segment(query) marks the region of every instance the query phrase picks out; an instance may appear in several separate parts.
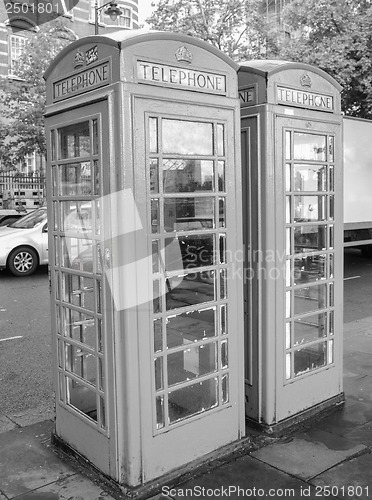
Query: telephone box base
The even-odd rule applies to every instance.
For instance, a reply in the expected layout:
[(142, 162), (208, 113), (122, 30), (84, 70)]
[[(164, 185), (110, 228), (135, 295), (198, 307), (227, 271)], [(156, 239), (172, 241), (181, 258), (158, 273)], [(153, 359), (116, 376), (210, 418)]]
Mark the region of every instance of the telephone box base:
[(247, 427), (247, 434), (249, 434), (249, 428), (253, 428), (261, 432), (275, 437), (295, 431), (300, 427), (304, 425), (309, 425), (313, 421), (322, 418), (332, 412), (341, 409), (345, 402), (345, 395), (343, 392), (333, 397), (299, 413), (277, 423), (269, 424), (262, 422), (258, 422), (247, 417), (246, 419)]

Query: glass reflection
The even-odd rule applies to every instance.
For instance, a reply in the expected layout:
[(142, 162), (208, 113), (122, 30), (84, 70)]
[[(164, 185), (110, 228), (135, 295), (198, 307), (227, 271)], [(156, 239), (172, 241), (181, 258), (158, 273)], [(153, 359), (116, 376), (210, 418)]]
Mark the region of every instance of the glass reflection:
[(327, 255), (316, 255), (314, 256), (310, 256), (298, 258), (294, 258), (294, 284), (297, 285), (303, 283), (315, 282), (321, 279), (326, 279), (327, 275)]
[(76, 234), (80, 233), (84, 234), (88, 234), (92, 232), (92, 201), (60, 201), (60, 227), (62, 231), (69, 232)]
[(59, 177), (58, 182), (60, 195), (76, 196), (79, 195), (92, 195), (91, 172), (91, 166), (90, 162), (81, 162), (79, 163), (70, 163), (67, 165), (58, 165)]
[(217, 370), (217, 362), (216, 343), (210, 343), (199, 346), (191, 346), (182, 351), (169, 354), (167, 358), (168, 382), (169, 386), (186, 381), (212, 373)]
[(295, 346), (313, 341), (326, 336), (327, 334), (326, 313), (321, 313), (323, 314), (319, 314), (303, 317), (305, 318), (300, 318), (294, 321), (294, 344)]
[(294, 375), (298, 376), (321, 367), (326, 365), (327, 360), (326, 353), (327, 349), (326, 342), (322, 342), (311, 345), (306, 346), (299, 349), (294, 352)]
[(326, 136), (306, 133), (296, 133), (296, 131), (293, 135), (294, 139), (294, 159), (301, 160), (311, 160), (326, 161)]
[(213, 125), (209, 123), (182, 120), (168, 119), (162, 119), (162, 137), (163, 153), (168, 153), (204, 155), (213, 155)]
[(79, 123), (75, 123), (66, 127), (59, 129), (60, 139), (60, 158), (64, 159), (80, 157), (85, 157), (90, 155), (90, 144), (89, 121)]
[(327, 167), (320, 165), (298, 165), (294, 164), (294, 185), (295, 183), (294, 191), (326, 191), (327, 187)]
[(73, 407), (82, 412), (93, 420), (97, 422), (97, 408), (96, 395), (95, 391), (91, 389), (79, 381), (73, 380), (69, 377), (66, 377), (66, 403)]
[(322, 284), (317, 286), (305, 287), (294, 290), (294, 312), (296, 315), (305, 313), (313, 311), (319, 309), (323, 309), (327, 307), (327, 284)]
[(149, 127), (150, 147), (150, 153), (157, 153), (158, 151), (158, 119), (156, 118), (149, 118)]
[(164, 227), (165, 231), (185, 231), (199, 229), (209, 229), (215, 227), (214, 220), (214, 198), (208, 197), (203, 197), (199, 198), (170, 198), (164, 199)]
[(178, 347), (185, 344), (199, 341), (216, 335), (215, 326), (215, 320), (216, 307), (192, 311), (172, 316), (168, 316), (166, 326), (167, 344), (167, 348), (171, 348)]
[(163, 188), (165, 193), (187, 192), (204, 191), (214, 191), (214, 182), (213, 161), (205, 160), (183, 159), (168, 159), (163, 161)]
[(217, 406), (218, 402), (217, 387), (218, 389), (218, 378), (213, 378), (175, 390), (169, 393), (168, 403), (169, 421), (171, 424), (201, 412), (204, 412), (212, 408)]
[(224, 156), (224, 125), (222, 124), (217, 124), (217, 154), (220, 156)]
[(71, 344), (65, 343), (66, 365), (66, 370), (71, 372), (90, 383), (95, 386), (97, 381), (96, 372), (96, 359), (94, 355), (80, 347)]
[(158, 160), (156, 159), (151, 159), (150, 162), (150, 193), (159, 193), (159, 173)]
[[(166, 270), (168, 271), (178, 269), (192, 269), (192, 268), (209, 266), (214, 264), (215, 247), (214, 243), (215, 239), (213, 234), (197, 234), (189, 235), (185, 234), (178, 237), (178, 241), (180, 254), (182, 260), (178, 259), (178, 268), (176, 264), (175, 258), (172, 259), (172, 266), (169, 261), (169, 257), (166, 252)], [(165, 239), (165, 248), (168, 249), (173, 241), (173, 239)], [(174, 251), (173, 253), (174, 257), (179, 257)]]
[(294, 231), (294, 235), (295, 253), (302, 253), (311, 252), (315, 250), (325, 250), (327, 247), (327, 225), (304, 225), (295, 227)]
[(226, 190), (225, 183), (225, 162), (223, 161), (218, 161), (218, 190), (220, 191), (224, 191)]
[(94, 317), (68, 308), (64, 308), (64, 334), (74, 340), (87, 345), (95, 349), (96, 344), (96, 340), (95, 321)]
[(294, 222), (320, 221), (326, 220), (326, 196), (294, 196)]
[(209, 271), (207, 272), (201, 272), (184, 274), (172, 277), (172, 280), (167, 280), (166, 306), (168, 310), (193, 305), (200, 304), (216, 300), (216, 276), (215, 271)]

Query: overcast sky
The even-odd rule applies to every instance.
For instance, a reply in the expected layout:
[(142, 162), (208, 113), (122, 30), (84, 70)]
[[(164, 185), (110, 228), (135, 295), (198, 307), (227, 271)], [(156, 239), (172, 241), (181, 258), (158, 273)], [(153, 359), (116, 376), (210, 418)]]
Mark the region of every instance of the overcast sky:
[[(150, 16), (153, 9), (150, 4), (155, 0), (139, 0), (138, 4), (139, 10), (139, 23), (142, 24), (146, 18)], [(155, 1), (154, 3), (156, 3), (156, 0)]]

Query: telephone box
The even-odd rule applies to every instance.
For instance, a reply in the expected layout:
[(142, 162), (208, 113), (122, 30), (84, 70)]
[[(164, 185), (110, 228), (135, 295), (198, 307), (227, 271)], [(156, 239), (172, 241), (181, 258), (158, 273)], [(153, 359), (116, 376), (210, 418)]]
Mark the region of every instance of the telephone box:
[(72, 43), (57, 56), (46, 73), (47, 96), (46, 119), (48, 143), (48, 203), (52, 315), (55, 362), (56, 417), (55, 438), (76, 451), (119, 484), (135, 488), (245, 436), (243, 334), (243, 286), (238, 276), (244, 266), (233, 258), (242, 244), (241, 193), (239, 135), (240, 127), (236, 64), (218, 50), (196, 38), (170, 33), (135, 30), (84, 38)]
[(306, 64), (264, 60), (244, 63), (240, 66), (238, 79), (241, 108), (241, 124), (245, 258), (245, 360), (246, 414), (249, 419), (270, 431), (283, 427), (343, 400), (342, 367), (343, 289), (342, 137), (341, 132), (340, 87), (337, 82), (323, 71)]

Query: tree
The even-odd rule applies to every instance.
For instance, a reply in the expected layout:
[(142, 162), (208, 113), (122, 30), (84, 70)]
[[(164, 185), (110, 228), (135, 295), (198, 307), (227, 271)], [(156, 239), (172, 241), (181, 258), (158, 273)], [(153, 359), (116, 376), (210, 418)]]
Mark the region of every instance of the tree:
[(62, 48), (78, 37), (68, 28), (63, 20), (57, 19), (50, 23), (42, 25), (36, 33), (32, 33), (21, 56), (15, 72), (17, 79), (4, 78), (0, 80), (0, 100), (2, 115), (0, 126), (0, 149), (2, 165), (8, 169), (19, 163), (24, 163), (26, 155), (36, 152), (37, 154), (46, 155), (44, 124), (44, 114), (46, 95), (46, 89), (43, 75), (50, 63)]
[(270, 36), (262, 9), (262, 0), (226, 0), (222, 2), (218, 0), (159, 0), (156, 9), (147, 21), (151, 28), (161, 30), (177, 32), (197, 37), (212, 44), (236, 61), (247, 60), (254, 58), (261, 58), (266, 54), (271, 41)]
[(370, 1), (346, 0), (293, 0), (283, 13), (291, 35), (289, 39), (280, 41), (275, 56), (281, 59), (304, 62), (318, 67), (324, 70), (336, 79), (343, 86), (342, 97), (342, 110), (348, 115), (366, 118), (372, 118), (372, 7)]

